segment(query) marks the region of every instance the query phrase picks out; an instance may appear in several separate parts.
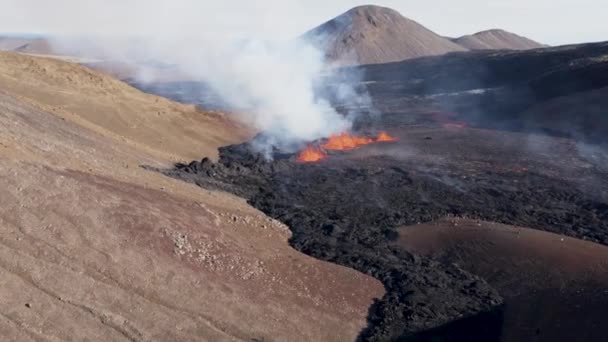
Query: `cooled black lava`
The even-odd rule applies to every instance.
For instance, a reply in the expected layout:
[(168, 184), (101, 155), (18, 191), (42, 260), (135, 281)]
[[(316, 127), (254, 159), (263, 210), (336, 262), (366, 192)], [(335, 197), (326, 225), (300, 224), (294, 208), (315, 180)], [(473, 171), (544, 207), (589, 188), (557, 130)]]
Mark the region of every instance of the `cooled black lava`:
[(361, 159), (331, 158), (316, 164), (297, 164), (293, 157), (269, 161), (251, 150), (248, 144), (220, 148), (220, 160), (215, 164), (206, 159), (186, 165), (180, 164), (165, 174), (207, 187), (225, 190), (247, 198), (253, 206), (288, 225), (294, 234), (290, 242), (295, 249), (314, 257), (349, 267), (371, 275), (382, 281), (386, 288), (387, 294), (369, 310), (369, 327), (361, 335), (362, 340), (381, 341), (392, 340), (427, 341), (438, 339), (442, 341), (497, 341), (500, 335), (502, 298), (485, 281), (454, 266), (441, 264), (407, 253), (390, 243), (396, 235), (395, 227), (430, 221), (449, 215), (459, 215), (504, 223), (555, 231), (608, 244), (608, 204), (597, 197), (593, 198), (566, 182), (530, 172), (480, 172), (475, 178), (457, 177), (458, 170), (439, 170), (459, 179), (457, 184), (446, 184), (435, 171), (423, 170), (386, 156), (372, 156)]

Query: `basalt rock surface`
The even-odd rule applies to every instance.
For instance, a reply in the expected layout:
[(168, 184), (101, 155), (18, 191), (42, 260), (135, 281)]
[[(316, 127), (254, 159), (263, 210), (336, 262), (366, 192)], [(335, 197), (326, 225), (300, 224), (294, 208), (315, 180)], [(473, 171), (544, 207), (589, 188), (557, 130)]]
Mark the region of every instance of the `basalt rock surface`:
[(369, 326), (361, 335), (362, 340), (383, 341), (401, 339), (408, 341), (428, 341), (437, 338), (447, 341), (493, 341), (500, 337), (502, 298), (485, 281), (450, 264), (442, 264), (403, 251), (392, 243), (396, 236), (395, 227), (432, 221), (447, 216), (463, 216), (551, 231), (608, 244), (608, 205), (603, 195), (586, 193), (562, 180), (531, 172), (495, 172), (487, 170), (469, 178), (459, 176), (459, 170), (419, 170), (387, 156), (357, 158), (343, 157), (349, 153), (332, 152), (329, 158), (319, 163), (306, 164), (298, 163), (293, 155), (276, 153), (272, 162), (251, 150), (249, 143), (221, 148), (218, 164), (205, 159), (187, 164), (177, 164), (174, 170), (163, 170), (167, 175), (195, 183), (203, 187), (225, 190), (246, 198), (252, 205), (289, 226), (293, 233), (291, 244), (297, 250), (317, 258), (349, 267), (371, 275), (382, 281), (386, 288), (386, 295), (370, 309)]
[[(392, 202), (390, 198), (380, 199), (383, 193), (372, 191), (373, 187), (398, 189), (414, 183), (407, 173), (394, 168), (362, 169), (358, 170), (334, 168), (328, 169), (320, 165), (306, 165), (294, 163), (293, 158), (266, 161), (262, 156), (251, 152), (246, 144), (222, 149), (219, 163), (214, 164), (207, 159), (187, 165), (180, 164), (166, 174), (204, 186), (223, 189), (247, 198), (254, 206), (289, 225), (294, 233), (291, 242), (294, 248), (314, 257), (356, 269), (373, 276), (382, 281), (386, 288), (387, 294), (370, 309), (369, 326), (361, 335), (361, 340), (382, 341), (400, 339), (408, 341), (427, 341), (441, 336), (442, 340), (494, 341), (499, 339), (501, 325), (502, 299), (485, 281), (464, 271), (453, 265), (442, 265), (427, 258), (419, 257), (406, 252), (390, 243), (397, 236), (393, 227), (404, 221), (404, 216), (395, 214), (400, 208), (389, 209), (392, 203), (381, 204), (380, 200)], [(365, 185), (370, 177), (378, 179)], [(402, 202), (400, 206), (407, 206), (408, 202)], [(353, 186), (342, 187), (345, 183)]]

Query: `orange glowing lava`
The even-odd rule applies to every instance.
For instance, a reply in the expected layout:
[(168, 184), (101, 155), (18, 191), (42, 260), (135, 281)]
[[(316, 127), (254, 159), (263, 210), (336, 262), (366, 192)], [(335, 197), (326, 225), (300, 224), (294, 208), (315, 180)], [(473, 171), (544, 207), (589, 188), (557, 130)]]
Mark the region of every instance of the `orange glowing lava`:
[(308, 146), (307, 148), (300, 152), (297, 158), (297, 161), (306, 163), (317, 162), (325, 158), (326, 158), (327, 154), (322, 150), (319, 148), (315, 146)]
[(397, 139), (391, 136), (387, 133), (383, 131), (377, 136), (376, 141), (377, 142), (390, 142), (397, 141)]
[(338, 135), (331, 136), (326, 143), (320, 145), (322, 148), (330, 150), (348, 150), (353, 149), (357, 147), (367, 145), (373, 143), (373, 141), (371, 138), (363, 137), (357, 137), (352, 135), (348, 133), (342, 133)]
[(459, 129), (466, 128), (467, 126), (467, 124), (462, 122), (457, 122), (453, 123), (444, 123), (443, 126), (444, 128), (449, 129)]
[(325, 143), (320, 144), (320, 146), (310, 145), (298, 154), (297, 159), (298, 162), (311, 163), (320, 161), (326, 158), (327, 154), (326, 150), (351, 150), (363, 146), (378, 142), (392, 142), (398, 140), (387, 133), (383, 131), (376, 138), (364, 137), (358, 137), (348, 133), (343, 133), (329, 137)]

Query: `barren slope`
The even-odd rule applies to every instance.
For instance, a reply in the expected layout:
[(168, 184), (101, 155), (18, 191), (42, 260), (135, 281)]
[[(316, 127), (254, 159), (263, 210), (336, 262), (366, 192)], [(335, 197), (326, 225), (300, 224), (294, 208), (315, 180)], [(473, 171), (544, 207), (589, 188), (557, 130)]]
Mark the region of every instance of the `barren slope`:
[(382, 296), (383, 288), (376, 280), (351, 270), (314, 260), (292, 250), (287, 243), (289, 231), (279, 223), (270, 220), (238, 198), (226, 194), (206, 191), (144, 170), (138, 165), (168, 165), (170, 160), (215, 154), (218, 145), (239, 141), (248, 135), (247, 131), (218, 114), (207, 113), (143, 93), (99, 73), (66, 62), (0, 53), (0, 186), (3, 190), (0, 200), (0, 334), (8, 340), (126, 340), (130, 341), (225, 340), (353, 340), (366, 324), (367, 311), (374, 297)]
[(313, 41), (323, 49), (330, 60), (342, 65), (363, 64), (375, 64), (399, 61), (422, 56), (439, 55), (454, 51), (465, 51), (465, 48), (452, 42), (448, 39), (440, 36), (414, 21), (404, 17), (396, 11), (388, 8), (368, 5), (354, 8), (314, 29), (305, 34), (305, 38)]
[(10, 90), (12, 94), (20, 96), (23, 100), (33, 103), (42, 110), (49, 111), (104, 135), (114, 137), (131, 145), (135, 145), (157, 155), (174, 160), (204, 155), (216, 155), (215, 148), (232, 141), (246, 138), (249, 133), (241, 126), (224, 118), (222, 113), (203, 112), (193, 107), (172, 102), (163, 98), (143, 93), (102, 73), (75, 64), (53, 59), (32, 58), (12, 53), (0, 53), (0, 87)]
[(499, 290), (506, 300), (505, 325), (503, 329), (503, 341), (588, 341), (601, 340), (605, 337), (604, 326), (605, 319), (604, 309), (608, 301), (608, 247), (555, 234), (517, 227), (472, 220), (452, 218), (426, 224), (401, 228), (399, 244), (411, 252), (429, 256), (451, 263), (455, 263), (467, 270), (483, 277)]
[(491, 29), (493, 30), (482, 31), (474, 34), (461, 37), (451, 40), (455, 43), (462, 46), (467, 49), (472, 50), (497, 50), (501, 49), (510, 50), (525, 50), (546, 47), (544, 45), (522, 36), (513, 33), (498, 29)]

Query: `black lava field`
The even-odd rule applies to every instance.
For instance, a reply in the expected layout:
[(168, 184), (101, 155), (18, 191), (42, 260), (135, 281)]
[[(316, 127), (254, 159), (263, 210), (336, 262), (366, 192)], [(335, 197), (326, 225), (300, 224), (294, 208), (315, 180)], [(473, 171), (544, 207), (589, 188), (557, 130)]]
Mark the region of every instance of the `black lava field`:
[[(464, 217), (548, 231), (608, 245), (608, 151), (606, 147), (608, 82), (606, 75), (608, 44), (602, 43), (523, 52), (485, 52), (449, 55), (360, 68), (374, 103), (367, 116), (364, 112), (354, 124), (355, 134), (371, 136), (383, 129), (398, 139), (394, 142), (382, 142), (347, 151), (329, 152), (327, 158), (315, 163), (299, 163), (295, 154), (277, 150), (270, 159), (255, 151), (250, 143), (221, 148), (218, 163), (205, 159), (158, 172), (205, 187), (230, 192), (247, 199), (252, 206), (288, 225), (293, 233), (290, 242), (295, 249), (313, 257), (355, 269), (379, 279), (385, 285), (386, 295), (369, 308), (368, 325), (360, 334), (361, 341), (501, 341), (504, 303), (499, 293), (484, 280), (449, 263), (442, 263), (404, 251), (394, 243), (400, 227), (433, 221), (447, 217)], [(348, 104), (335, 104), (339, 110), (352, 111)]]
[[(280, 154), (272, 161), (252, 150), (249, 143), (221, 148), (218, 164), (208, 160), (176, 165), (175, 169), (162, 171), (169, 175), (207, 188), (224, 190), (246, 198), (253, 206), (288, 225), (294, 234), (290, 242), (295, 249), (314, 257), (358, 270), (383, 281), (387, 294), (369, 310), (369, 327), (361, 333), (361, 340), (378, 341), (400, 340), (411, 341), (429, 341), (439, 337), (443, 341), (498, 341), (500, 336), (502, 299), (485, 281), (452, 265), (443, 264), (405, 252), (392, 244), (397, 235), (396, 228), (439, 219), (448, 216), (466, 217), (546, 230), (608, 244), (608, 200), (606, 191), (585, 191), (587, 187), (597, 186), (596, 180), (606, 179), (600, 171), (592, 178), (593, 184), (587, 185), (535, 172), (533, 163), (527, 168), (502, 166), (499, 161), (482, 165), (473, 152), (468, 161), (426, 163), (416, 157), (393, 156), (393, 151), (404, 149), (407, 142), (380, 143), (354, 151), (331, 153), (326, 160), (316, 163), (298, 163), (294, 155)], [(402, 133), (412, 135), (419, 145), (432, 144), (445, 147), (441, 140), (460, 135), (469, 137), (476, 134), (474, 129), (451, 133), (442, 128), (429, 131)], [(513, 152), (515, 158), (529, 159)]]

